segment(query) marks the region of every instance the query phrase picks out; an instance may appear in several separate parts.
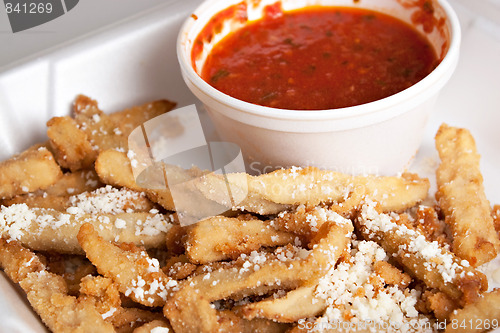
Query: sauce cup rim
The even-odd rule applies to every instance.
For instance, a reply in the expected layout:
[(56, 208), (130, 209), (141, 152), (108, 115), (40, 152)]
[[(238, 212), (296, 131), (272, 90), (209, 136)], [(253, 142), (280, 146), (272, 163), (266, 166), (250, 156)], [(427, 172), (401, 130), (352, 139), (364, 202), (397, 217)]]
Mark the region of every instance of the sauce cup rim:
[[(437, 92), (445, 85), (452, 73), (457, 63), (461, 37), (461, 32), (458, 17), (447, 0), (437, 0), (438, 4), (442, 7), (446, 15), (450, 32), (450, 45), (445, 55), (436, 68), (424, 78), (410, 87), (393, 95), (371, 102), (343, 108), (315, 110), (305, 110), (283, 109), (264, 106), (244, 101), (226, 94), (213, 87), (200, 77), (191, 65), (191, 49), (187, 47), (187, 38), (189, 30), (196, 20), (191, 16), (183, 24), (178, 35), (177, 44), (177, 54), (183, 75), (202, 91), (222, 104), (241, 112), (267, 118), (287, 120), (311, 120), (342, 119), (361, 116), (383, 111), (387, 113), (384, 118), (389, 118), (405, 112), (404, 108), (399, 108), (395, 106), (415, 98), (429, 90)], [(221, 0), (210, 0), (205, 2), (194, 11), (195, 15), (201, 11), (212, 2)]]

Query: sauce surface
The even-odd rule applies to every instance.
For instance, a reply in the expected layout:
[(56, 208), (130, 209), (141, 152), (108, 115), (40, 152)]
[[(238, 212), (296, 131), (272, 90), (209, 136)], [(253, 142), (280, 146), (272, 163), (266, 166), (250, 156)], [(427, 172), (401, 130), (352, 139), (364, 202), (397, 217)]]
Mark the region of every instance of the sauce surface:
[(285, 13), (278, 6), (270, 6), (262, 19), (251, 23), (223, 38), (210, 52), (203, 67), (201, 75), (204, 80), (217, 89), (231, 96), (251, 103), (283, 109), (310, 110), (333, 109), (363, 104), (390, 96), (411, 86), (429, 74), (439, 62), (434, 50), (426, 38), (404, 22), (382, 13), (357, 8), (341, 7), (313, 7)]

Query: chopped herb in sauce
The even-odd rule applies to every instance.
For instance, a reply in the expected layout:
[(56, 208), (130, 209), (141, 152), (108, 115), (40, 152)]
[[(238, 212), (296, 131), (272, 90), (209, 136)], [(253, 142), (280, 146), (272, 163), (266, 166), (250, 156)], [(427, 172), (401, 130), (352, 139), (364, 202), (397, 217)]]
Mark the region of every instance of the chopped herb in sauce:
[(230, 72), (224, 69), (220, 69), (211, 77), (210, 81), (213, 83), (217, 83), (221, 78), (226, 77), (230, 74)]

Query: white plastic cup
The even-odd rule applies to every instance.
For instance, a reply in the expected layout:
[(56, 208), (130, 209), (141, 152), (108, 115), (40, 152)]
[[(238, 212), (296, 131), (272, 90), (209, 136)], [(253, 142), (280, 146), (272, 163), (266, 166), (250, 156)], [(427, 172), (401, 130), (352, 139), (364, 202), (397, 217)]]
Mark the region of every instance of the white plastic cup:
[[(242, 150), (248, 172), (255, 174), (270, 171), (279, 167), (302, 166), (312, 166), (354, 174), (374, 173), (384, 175), (393, 175), (405, 170), (410, 164), (420, 145), (426, 123), (438, 94), (454, 72), (458, 61), (461, 35), (458, 19), (450, 5), (444, 0), (432, 0), (436, 22), (440, 19), (445, 23), (426, 33), (421, 25), (412, 24), (412, 16), (422, 8), (407, 6), (396, 0), (365, 0), (357, 2), (342, 0), (281, 0), (284, 11), (301, 8), (310, 4), (330, 6), (346, 6), (370, 9), (389, 14), (410, 24), (427, 37), (441, 60), (440, 64), (425, 78), (405, 90), (380, 100), (356, 106), (337, 109), (311, 111), (289, 110), (266, 107), (242, 101), (221, 92), (211, 86), (200, 77), (203, 63), (212, 46), (228, 33), (239, 27), (240, 23), (229, 21), (224, 25), (220, 34), (214, 36), (210, 44), (204, 45), (205, 55), (194, 64), (190, 56), (194, 40), (213, 16), (225, 8), (241, 2), (241, 0), (206, 0), (184, 23), (178, 36), (177, 51), (182, 75), (188, 87), (204, 104), (222, 140), (236, 143)], [(261, 0), (259, 7), (254, 8), (250, 3), (255, 4), (255, 0), (248, 0), (249, 20), (260, 18), (263, 6), (277, 2)]]

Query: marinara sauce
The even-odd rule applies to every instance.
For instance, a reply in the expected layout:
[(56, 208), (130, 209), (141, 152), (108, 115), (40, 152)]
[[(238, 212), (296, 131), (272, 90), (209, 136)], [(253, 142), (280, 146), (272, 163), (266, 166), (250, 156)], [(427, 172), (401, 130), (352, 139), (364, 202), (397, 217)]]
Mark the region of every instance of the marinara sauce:
[(201, 74), (203, 79), (218, 90), (243, 101), (283, 109), (310, 110), (333, 109), (358, 105), (381, 99), (408, 88), (429, 74), (439, 62), (433, 48), (424, 36), (407, 24), (391, 16), (364, 9), (345, 7), (313, 7), (284, 13), (279, 6), (270, 6), (262, 19), (250, 23), (225, 37), (215, 45), (207, 58)]

